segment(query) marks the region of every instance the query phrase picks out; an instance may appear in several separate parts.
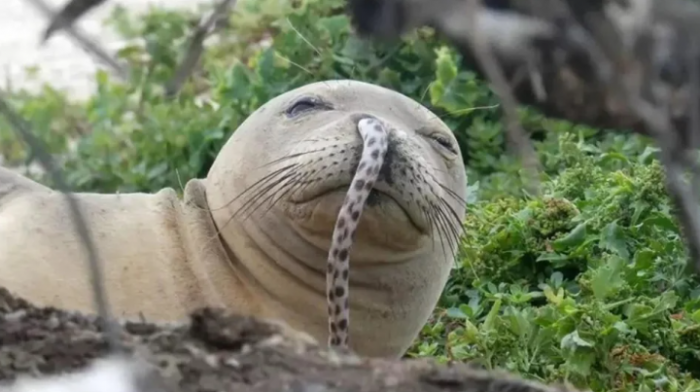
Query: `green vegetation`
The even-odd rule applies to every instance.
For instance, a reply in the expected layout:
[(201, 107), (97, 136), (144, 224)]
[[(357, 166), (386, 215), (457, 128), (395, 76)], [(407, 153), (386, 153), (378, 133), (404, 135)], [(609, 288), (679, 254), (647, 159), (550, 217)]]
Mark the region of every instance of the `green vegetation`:
[[(168, 186), (177, 189), (188, 179), (205, 175), (218, 149), (249, 113), (277, 94), (316, 80), (346, 78), (364, 80), (395, 89), (430, 107), (455, 131), (466, 159), (471, 194), (460, 257), (438, 308), (411, 350), (410, 356), (433, 356), (440, 360), (475, 361), (488, 368), (502, 368), (545, 382), (565, 380), (596, 391), (700, 391), (700, 280), (686, 273), (684, 248), (664, 187), (663, 171), (655, 157), (655, 150), (646, 140), (548, 119), (528, 109), (521, 110), (522, 122), (531, 135), (544, 166), (544, 196), (536, 199), (523, 193), (517, 163), (506, 154), (497, 98), (472, 73), (460, 66), (457, 54), (429, 31), (421, 31), (399, 42), (370, 44), (352, 36), (341, 0), (301, 0), (285, 7), (272, 0), (239, 1), (238, 9), (219, 39), (208, 48), (202, 67), (175, 99), (164, 98), (162, 88), (185, 49), (187, 34), (199, 15), (157, 9), (137, 20), (119, 10), (110, 21), (125, 36), (143, 40), (123, 49), (120, 54), (136, 72), (127, 84), (116, 83), (103, 74), (97, 75), (98, 92), (85, 102), (73, 102), (48, 86), (39, 94), (15, 92), (12, 99), (61, 162), (73, 186), (81, 191), (149, 191)], [(5, 122), (0, 122), (0, 153), (8, 166), (23, 165), (33, 159)]]

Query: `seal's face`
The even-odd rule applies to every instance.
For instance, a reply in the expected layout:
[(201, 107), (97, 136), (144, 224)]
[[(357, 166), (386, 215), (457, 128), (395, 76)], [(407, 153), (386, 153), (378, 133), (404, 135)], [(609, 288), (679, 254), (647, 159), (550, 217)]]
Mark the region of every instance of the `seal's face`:
[[(400, 355), (410, 344), (434, 308), (452, 267), (466, 207), (466, 176), (459, 147), (447, 126), (429, 110), (404, 95), (378, 86), (356, 81), (332, 81), (309, 84), (276, 97), (255, 111), (234, 133), (220, 152), (206, 179), (206, 197), (223, 244), (231, 256), (231, 267), (255, 290), (274, 300), (264, 306), (272, 315), (279, 316), (321, 340), (328, 336), (330, 304), (323, 299), (330, 296), (326, 277), (337, 272), (349, 285), (351, 296), (343, 292), (341, 318), (352, 309), (350, 332), (353, 349), (364, 355)], [(333, 239), (334, 228), (353, 220), (354, 239), (342, 259), (349, 255), (349, 268), (331, 270), (330, 249), (339, 239)], [(382, 132), (374, 147), (368, 129), (363, 128), (366, 139), (365, 147), (357, 125), (370, 116), (382, 122)], [(359, 210), (350, 205), (360, 192), (364, 206), (356, 222), (354, 216)], [(374, 151), (380, 159), (372, 161)]]
[(278, 96), (260, 108), (233, 134), (231, 142), (239, 146), (259, 145), (263, 148), (236, 148), (237, 153), (251, 171), (237, 184), (239, 201), (237, 210), (274, 212), (285, 216), (303, 237), (327, 250), (337, 215), (359, 163), (363, 143), (356, 127), (361, 118), (371, 116), (380, 119), (389, 129), (388, 150), (377, 181), (370, 195), (356, 234), (356, 242), (370, 244), (376, 250), (382, 249), (412, 253), (428, 247), (431, 238), (438, 238), (444, 247), (431, 249), (443, 252), (456, 246), (465, 206), (466, 179), (460, 151), (452, 132), (439, 118), (418, 103), (400, 94), (378, 86), (352, 81), (335, 81), (314, 83)]

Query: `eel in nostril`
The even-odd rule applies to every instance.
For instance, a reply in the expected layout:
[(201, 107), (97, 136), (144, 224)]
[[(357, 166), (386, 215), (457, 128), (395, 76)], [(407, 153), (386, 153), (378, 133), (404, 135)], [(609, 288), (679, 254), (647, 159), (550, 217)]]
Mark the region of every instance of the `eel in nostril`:
[(386, 128), (379, 120), (372, 118), (364, 118), (358, 121), (358, 130), (363, 140), (363, 148), (359, 164), (337, 217), (327, 261), (327, 272), (326, 276), (329, 331), (328, 346), (347, 350), (349, 341), (349, 253), (353, 243), (356, 229), (367, 199), (376, 181), (386, 155), (388, 144), (388, 134)]

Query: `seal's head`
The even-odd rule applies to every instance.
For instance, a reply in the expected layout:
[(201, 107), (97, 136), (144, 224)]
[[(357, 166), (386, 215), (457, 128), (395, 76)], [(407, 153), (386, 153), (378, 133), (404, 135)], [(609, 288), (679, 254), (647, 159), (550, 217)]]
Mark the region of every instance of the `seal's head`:
[(290, 313), (282, 317), (322, 339), (326, 337), (325, 273), (327, 257), (337, 217), (360, 162), (363, 143), (357, 124), (364, 118), (377, 118), (388, 131), (385, 156), (361, 217), (350, 253), (350, 296), (352, 348), (363, 355), (401, 355), (410, 344), (436, 304), (453, 262), (465, 212), (466, 176), (460, 150), (450, 129), (429, 110), (402, 94), (371, 84), (346, 80), (313, 83), (278, 96), (255, 111), (235, 132), (219, 154), (207, 178), (207, 198), (222, 239), (236, 261), (231, 264), (251, 280), (251, 290), (258, 289), (280, 306), (271, 312)]

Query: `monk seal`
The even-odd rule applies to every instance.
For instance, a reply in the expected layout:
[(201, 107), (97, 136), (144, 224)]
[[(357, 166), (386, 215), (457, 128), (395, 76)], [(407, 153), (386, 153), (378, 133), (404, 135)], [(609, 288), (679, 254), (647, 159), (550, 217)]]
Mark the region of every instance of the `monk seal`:
[[(178, 320), (201, 306), (221, 306), (240, 313), (281, 320), (321, 341), (329, 339), (326, 275), (333, 233), (364, 149), (357, 123), (366, 118), (378, 119), (386, 130), (386, 150), (353, 239), (350, 275), (351, 350), (363, 356), (397, 357), (403, 355), (423, 326), (437, 302), (452, 267), (466, 209), (466, 177), (461, 152), (450, 129), (428, 109), (398, 92), (364, 82), (340, 80), (312, 83), (277, 96), (253, 112), (227, 140), (205, 178), (187, 182), (181, 201), (169, 187), (154, 193), (103, 194), (78, 192), (77, 198), (92, 231), (103, 266), (106, 288), (112, 308), (119, 317), (142, 317), (155, 320)], [(37, 304), (87, 312), (94, 311), (85, 252), (73, 229), (64, 196), (9, 171), (0, 169), (0, 285)]]

